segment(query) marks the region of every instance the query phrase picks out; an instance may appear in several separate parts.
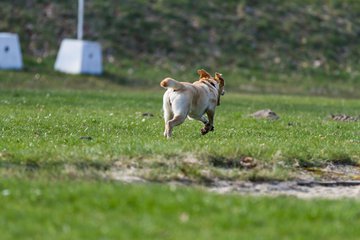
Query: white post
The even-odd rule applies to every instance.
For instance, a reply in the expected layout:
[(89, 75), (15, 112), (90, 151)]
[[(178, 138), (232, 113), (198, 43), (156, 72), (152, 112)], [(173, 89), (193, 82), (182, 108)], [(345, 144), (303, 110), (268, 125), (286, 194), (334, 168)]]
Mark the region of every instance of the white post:
[(84, 12), (84, 0), (79, 0), (78, 3), (78, 17), (77, 34), (77, 38), (78, 40), (82, 40), (83, 36), (83, 28)]

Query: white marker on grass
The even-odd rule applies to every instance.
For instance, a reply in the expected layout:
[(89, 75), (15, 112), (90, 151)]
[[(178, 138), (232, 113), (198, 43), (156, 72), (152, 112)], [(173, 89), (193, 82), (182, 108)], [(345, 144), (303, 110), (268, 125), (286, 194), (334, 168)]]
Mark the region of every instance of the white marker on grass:
[(88, 41), (83, 40), (84, 8), (84, 0), (78, 0), (78, 14), (77, 35), (77, 39), (64, 39), (61, 44), (57, 57), (55, 64), (55, 70), (66, 73), (75, 74), (91, 74), (98, 75), (102, 73), (102, 59), (101, 46), (98, 42)]
[(19, 39), (18, 35), (13, 33), (0, 33), (0, 69), (22, 69), (23, 66), (22, 57)]

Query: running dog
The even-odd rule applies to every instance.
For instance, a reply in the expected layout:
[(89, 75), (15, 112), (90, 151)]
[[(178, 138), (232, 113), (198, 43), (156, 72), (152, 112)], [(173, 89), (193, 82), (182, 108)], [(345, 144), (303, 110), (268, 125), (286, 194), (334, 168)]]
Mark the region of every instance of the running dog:
[[(197, 71), (200, 77), (199, 80), (193, 83), (185, 82), (179, 82), (171, 78), (166, 78), (160, 82), (160, 86), (168, 90), (163, 95), (163, 104), (165, 127), (164, 136), (168, 138), (172, 137), (172, 131), (174, 127), (183, 123), (187, 117), (193, 120), (197, 120), (202, 122), (204, 126), (201, 130), (201, 134), (204, 135), (214, 130), (214, 115), (216, 106), (220, 105), (220, 96), (225, 94), (224, 85), (224, 80), (221, 74), (216, 72), (214, 78), (207, 72), (202, 69)], [(204, 116), (206, 112), (207, 118)]]

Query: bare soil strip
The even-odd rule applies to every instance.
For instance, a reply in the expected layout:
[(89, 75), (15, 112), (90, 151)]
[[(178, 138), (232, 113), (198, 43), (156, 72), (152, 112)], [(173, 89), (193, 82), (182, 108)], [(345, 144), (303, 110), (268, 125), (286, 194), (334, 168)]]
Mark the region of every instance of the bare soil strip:
[[(304, 199), (322, 198), (323, 199), (338, 199), (345, 198), (360, 199), (360, 181), (292, 181), (270, 182), (263, 182), (259, 183), (246, 181), (214, 181), (211, 185), (207, 186), (201, 185), (200, 187), (211, 192), (222, 194), (236, 194), (256, 196), (269, 196), (273, 197), (278, 196), (291, 196)], [(140, 177), (132, 175), (132, 173), (119, 171), (117, 172), (112, 172), (106, 176), (111, 178), (111, 179), (127, 183), (144, 183), (148, 181)], [(167, 184), (186, 186), (200, 186), (189, 182), (172, 181)]]
[[(235, 194), (257, 196), (268, 196), (272, 197), (279, 196), (291, 196), (303, 199), (311, 199), (315, 198), (326, 199), (340, 199), (345, 198), (360, 199), (360, 168), (357, 166), (342, 165), (336, 166), (332, 164), (321, 168), (316, 168), (302, 169), (298, 171), (298, 176), (292, 181), (273, 181), (261, 182), (239, 181), (227, 181), (214, 179), (210, 184), (204, 185), (189, 181), (171, 180), (165, 183), (172, 185), (195, 186), (213, 192), (221, 194)], [(138, 169), (125, 169), (113, 168), (105, 174), (107, 178), (128, 183), (142, 183), (149, 182), (139, 174)]]
[(263, 183), (241, 182), (219, 182), (214, 186), (209, 188), (210, 191), (224, 194), (229, 193), (238, 193), (243, 195), (264, 196), (292, 196), (304, 199), (320, 198), (329, 199), (351, 198), (360, 199), (360, 181), (312, 181), (308, 182), (287, 181), (283, 182), (267, 182)]

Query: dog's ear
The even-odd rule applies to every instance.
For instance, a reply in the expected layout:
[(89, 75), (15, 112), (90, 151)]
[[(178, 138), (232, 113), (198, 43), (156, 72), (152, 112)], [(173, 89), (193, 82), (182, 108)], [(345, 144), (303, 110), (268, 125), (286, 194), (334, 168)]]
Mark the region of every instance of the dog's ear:
[(199, 73), (200, 79), (204, 79), (203, 78), (207, 79), (211, 78), (211, 75), (203, 69), (198, 69), (200, 70), (197, 70), (198, 75)]
[(216, 71), (214, 79), (218, 82), (219, 82), (220, 87), (221, 86), (222, 86), (226, 85), (224, 83), (224, 79), (222, 78), (222, 74), (217, 72)]

